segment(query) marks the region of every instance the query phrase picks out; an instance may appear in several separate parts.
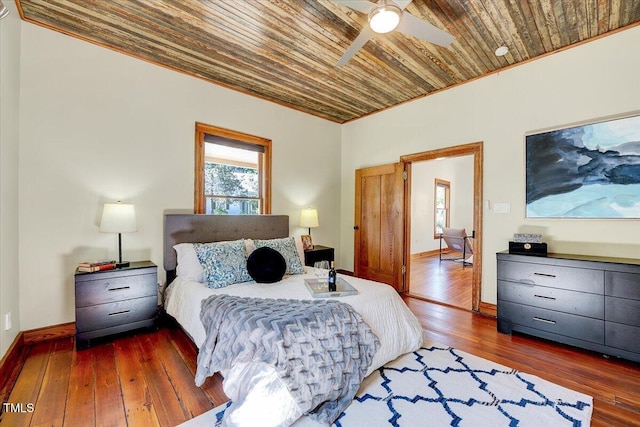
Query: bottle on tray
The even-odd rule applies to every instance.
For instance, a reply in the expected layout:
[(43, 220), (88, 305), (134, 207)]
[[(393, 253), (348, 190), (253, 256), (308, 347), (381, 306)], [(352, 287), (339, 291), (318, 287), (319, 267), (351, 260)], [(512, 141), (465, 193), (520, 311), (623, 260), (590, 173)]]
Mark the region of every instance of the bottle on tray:
[(331, 263), (331, 267), (328, 274), (328, 291), (331, 292), (336, 292), (337, 290), (337, 274), (332, 261)]

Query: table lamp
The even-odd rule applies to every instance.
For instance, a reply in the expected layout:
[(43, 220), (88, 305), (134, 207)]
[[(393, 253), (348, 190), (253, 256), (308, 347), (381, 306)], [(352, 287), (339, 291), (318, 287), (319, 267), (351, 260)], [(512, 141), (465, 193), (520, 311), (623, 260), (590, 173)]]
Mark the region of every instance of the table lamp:
[(128, 267), (131, 263), (127, 261), (122, 262), (122, 256), (121, 233), (137, 232), (136, 219), (134, 205), (119, 202), (115, 203), (104, 203), (102, 218), (100, 224), (100, 232), (118, 233), (118, 261), (116, 264), (116, 268)]
[(319, 226), (317, 209), (304, 209), (301, 211), (300, 222), (300, 227), (304, 227), (309, 229), (309, 235), (311, 235), (311, 228), (315, 228)]

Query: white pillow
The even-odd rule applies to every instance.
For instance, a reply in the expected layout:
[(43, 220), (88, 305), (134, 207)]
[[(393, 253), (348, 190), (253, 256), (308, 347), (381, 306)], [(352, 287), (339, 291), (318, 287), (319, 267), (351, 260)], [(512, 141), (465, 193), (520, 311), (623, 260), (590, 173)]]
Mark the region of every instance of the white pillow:
[(183, 277), (189, 280), (201, 283), (203, 276), (203, 269), (199, 261), (192, 243), (181, 243), (173, 246), (177, 254), (177, 261), (176, 276)]

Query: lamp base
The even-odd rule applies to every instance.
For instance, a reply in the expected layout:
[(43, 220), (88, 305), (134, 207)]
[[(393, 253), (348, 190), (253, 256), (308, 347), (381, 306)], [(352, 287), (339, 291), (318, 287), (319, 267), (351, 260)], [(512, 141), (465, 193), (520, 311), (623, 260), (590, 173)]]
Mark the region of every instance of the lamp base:
[(115, 267), (118, 268), (125, 268), (130, 266), (130, 262), (128, 261), (119, 261), (121, 262), (117, 262)]

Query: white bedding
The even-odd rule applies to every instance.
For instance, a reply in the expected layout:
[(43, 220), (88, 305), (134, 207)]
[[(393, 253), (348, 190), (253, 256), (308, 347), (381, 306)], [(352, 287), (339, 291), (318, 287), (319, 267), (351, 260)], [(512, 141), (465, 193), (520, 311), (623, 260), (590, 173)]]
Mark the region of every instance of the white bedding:
[[(378, 337), (381, 345), (366, 375), (401, 355), (418, 349), (423, 340), (421, 325), (394, 289), (388, 285), (354, 277), (342, 276), (359, 291), (357, 295), (336, 298), (352, 306), (360, 315)], [(212, 289), (200, 283), (187, 280), (181, 277), (176, 278), (168, 288), (165, 306), (167, 313), (174, 317), (191, 337), (199, 349), (205, 340), (205, 331), (200, 319), (200, 309), (202, 300), (213, 294), (225, 294), (250, 297), (297, 299), (313, 299), (303, 281), (306, 278), (313, 278), (311, 274), (285, 276), (282, 281), (272, 284), (260, 284), (253, 282), (235, 284), (219, 289)]]

